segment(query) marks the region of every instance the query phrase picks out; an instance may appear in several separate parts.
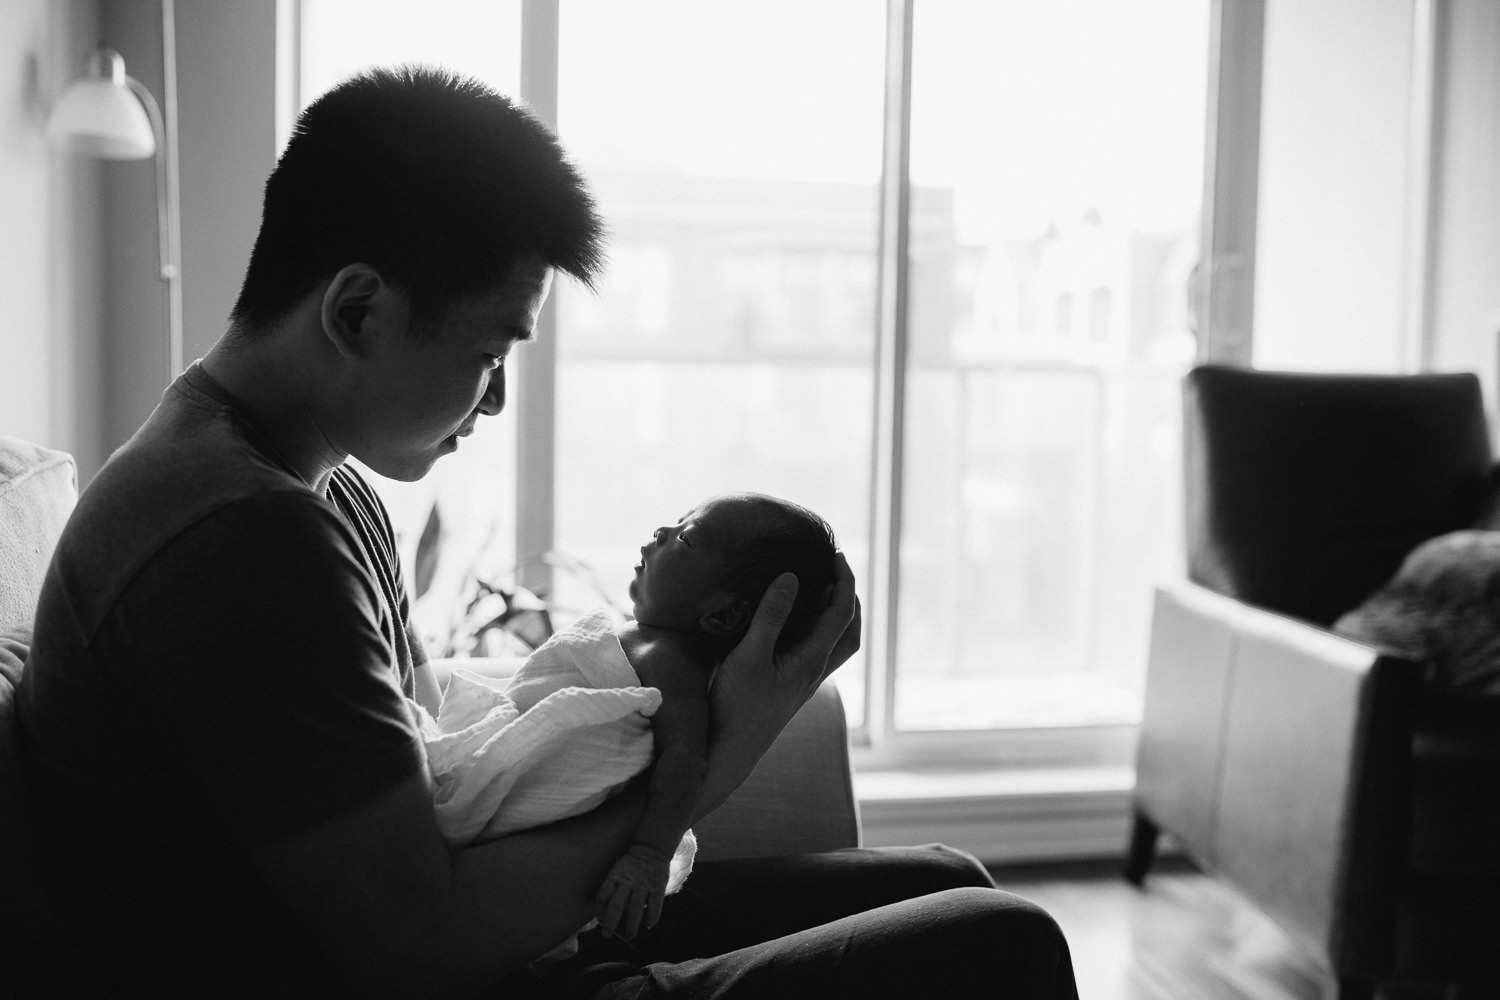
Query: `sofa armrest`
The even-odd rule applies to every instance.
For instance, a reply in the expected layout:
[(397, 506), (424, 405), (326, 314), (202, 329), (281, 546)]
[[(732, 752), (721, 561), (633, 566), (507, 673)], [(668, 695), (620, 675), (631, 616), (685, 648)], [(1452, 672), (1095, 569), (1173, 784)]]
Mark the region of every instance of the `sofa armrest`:
[[(1401, 846), (1387, 837), (1360, 839), (1361, 830), (1386, 829), (1407, 776), (1400, 772), (1410, 744), (1411, 718), (1419, 692), (1419, 668), (1307, 623), (1258, 608), (1188, 583), (1158, 590), (1139, 767), (1144, 808), (1166, 829), (1178, 833), (1175, 798), (1166, 792), (1179, 772), (1195, 781), (1188, 848), (1293, 934), (1331, 952), (1354, 943), (1333, 940), (1335, 917), (1349, 892), (1365, 893), (1364, 907), (1387, 905), (1373, 872), (1397, 870), (1390, 852)], [(1211, 678), (1194, 687), (1173, 683), (1197, 671)], [(1183, 701), (1207, 694), (1196, 706)]]
[(788, 725), (745, 782), (720, 807), (695, 826), (700, 860), (712, 860), (820, 852), (860, 846), (861, 836), (858, 809), (854, 795), (844, 708), (836, 686), (826, 681)]
[[(810, 853), (859, 846), (861, 842), (859, 814), (853, 788), (846, 721), (841, 696), (832, 682), (826, 682), (794, 717), (745, 782), (720, 807), (694, 827), (702, 860)], [(511, 676), (523, 661), (519, 658), (433, 660), (432, 665), (441, 687), (456, 668), (499, 677)]]

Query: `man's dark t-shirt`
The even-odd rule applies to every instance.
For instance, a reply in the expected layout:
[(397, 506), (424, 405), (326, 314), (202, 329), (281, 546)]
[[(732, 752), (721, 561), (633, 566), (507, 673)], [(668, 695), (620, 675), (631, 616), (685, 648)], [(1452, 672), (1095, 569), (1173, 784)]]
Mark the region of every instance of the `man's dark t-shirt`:
[(20, 731), (39, 832), (55, 883), (86, 949), (99, 958), (99, 972), (157, 995), (331, 995), (325, 962), (267, 887), (251, 859), (253, 850), (333, 817), (418, 772), (424, 761), (403, 697), (413, 694), (413, 670), (424, 654), (410, 636), (405, 593), (387, 515), (368, 485), (348, 467), (335, 471), (325, 498), (301, 482), (227, 393), (195, 365), (169, 388), (160, 407), (86, 489), (58, 545), (40, 599), (32, 651), (20, 690)]

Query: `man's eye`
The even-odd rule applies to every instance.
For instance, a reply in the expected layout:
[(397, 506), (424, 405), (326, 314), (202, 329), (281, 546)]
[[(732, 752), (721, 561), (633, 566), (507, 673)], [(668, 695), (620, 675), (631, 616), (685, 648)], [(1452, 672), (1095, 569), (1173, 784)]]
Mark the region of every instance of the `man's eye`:
[(688, 538), (686, 531), (678, 532), (678, 538), (685, 544), (691, 547), (691, 543)]

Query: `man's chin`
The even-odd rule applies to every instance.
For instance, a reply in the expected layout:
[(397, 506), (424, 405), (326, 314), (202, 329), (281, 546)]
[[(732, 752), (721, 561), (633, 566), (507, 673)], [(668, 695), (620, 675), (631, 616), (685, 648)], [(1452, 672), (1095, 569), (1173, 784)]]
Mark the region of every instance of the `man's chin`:
[(403, 482), (415, 482), (421, 480), (431, 471), (438, 459), (457, 450), (457, 440), (451, 437), (442, 442), (435, 450), (416, 456), (382, 457), (378, 459), (368, 459), (358, 456), (364, 465), (382, 477), (391, 480)]

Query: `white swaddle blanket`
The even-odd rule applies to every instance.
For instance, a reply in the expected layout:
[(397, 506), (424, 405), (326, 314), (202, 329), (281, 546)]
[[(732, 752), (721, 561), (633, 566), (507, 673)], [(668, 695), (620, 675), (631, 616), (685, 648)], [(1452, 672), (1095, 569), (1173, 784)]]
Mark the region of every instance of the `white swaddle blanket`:
[[(654, 748), (649, 720), (660, 704), (660, 690), (642, 686), (615, 633), (609, 612), (591, 613), (541, 646), (509, 682), (455, 669), (436, 719), (412, 702), (427, 755), (439, 825), (449, 842), (464, 845), (588, 812), (611, 796), (651, 763)], [(674, 892), (690, 873), (697, 842), (689, 830), (674, 855), (667, 892)]]

